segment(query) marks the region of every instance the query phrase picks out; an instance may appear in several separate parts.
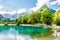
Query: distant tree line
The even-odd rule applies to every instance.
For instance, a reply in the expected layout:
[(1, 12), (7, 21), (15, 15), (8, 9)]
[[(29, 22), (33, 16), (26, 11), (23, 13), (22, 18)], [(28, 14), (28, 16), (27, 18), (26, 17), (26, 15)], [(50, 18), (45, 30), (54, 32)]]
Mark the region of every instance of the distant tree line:
[(50, 10), (46, 9), (45, 10), (41, 12), (42, 11), (37, 11), (30, 14), (24, 15), (26, 16), (20, 16), (17, 20), (16, 18), (15, 22), (17, 25), (22, 24), (33, 24), (38, 23), (50, 25), (54, 24), (59, 25), (60, 25), (60, 10), (54, 13), (53, 14)]
[(43, 24), (52, 25), (53, 24), (60, 25), (60, 10), (59, 10), (54, 13), (53, 13), (48, 9), (44, 9), (43, 11), (39, 11), (33, 12), (24, 16), (21, 16), (15, 20), (11, 22), (9, 22), (7, 20), (3, 23), (6, 25), (9, 23), (10, 24), (18, 24), (16, 25), (25, 24), (38, 24), (36, 23)]

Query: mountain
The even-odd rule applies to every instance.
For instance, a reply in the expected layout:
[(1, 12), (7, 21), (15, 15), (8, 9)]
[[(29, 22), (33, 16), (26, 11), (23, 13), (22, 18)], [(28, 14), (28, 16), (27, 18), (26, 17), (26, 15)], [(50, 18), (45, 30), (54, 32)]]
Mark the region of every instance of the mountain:
[(0, 20), (4, 20), (5, 19), (0, 13)]
[(38, 11), (42, 11), (46, 9), (50, 9), (47, 7), (48, 6), (44, 4), (39, 10), (38, 8)]
[(11, 20), (15, 19), (19, 17), (19, 14), (13, 14), (15, 15), (9, 14), (2, 14), (3, 17)]
[(22, 16), (29, 14), (28, 13), (28, 12), (24, 12), (19, 15)]
[(17, 19), (19, 16), (23, 16), (28, 14), (28, 12), (22, 12), (24, 13), (16, 14), (18, 13), (12, 14), (2, 14), (3, 17), (8, 19), (13, 20)]
[(55, 13), (56, 11), (50, 8), (46, 5), (45, 4), (39, 9), (38, 10), (38, 11), (42, 11), (46, 9), (50, 10), (52, 13)]
[(5, 18), (4, 18), (0, 13), (0, 23), (5, 21), (7, 19)]
[(0, 19), (3, 18), (4, 18), (0, 13)]
[[(7, 18), (3, 17), (0, 13), (0, 23), (3, 23), (7, 21), (10, 22), (14, 21)], [(7, 16), (7, 15), (6, 14), (6, 16)]]
[[(29, 11), (18, 14), (16, 12), (15, 14), (11, 14), (7, 13), (8, 14), (2, 14), (2, 16), (0, 15), (1, 18), (4, 18), (8, 20), (9, 19), (10, 20), (14, 20), (18, 18), (19, 16), (23, 16), (28, 14), (33, 12), (28, 10)], [(46, 9), (50, 10), (52, 13), (55, 13), (56, 11), (50, 8), (46, 5), (44, 4), (42, 7), (37, 10), (38, 11), (42, 11)]]
[(7, 13), (5, 14), (1, 14), (4, 18), (12, 20), (14, 20), (21, 16), (27, 15), (28, 14), (33, 12), (30, 10), (27, 11), (22, 13), (17, 14), (19, 13), (11, 14)]

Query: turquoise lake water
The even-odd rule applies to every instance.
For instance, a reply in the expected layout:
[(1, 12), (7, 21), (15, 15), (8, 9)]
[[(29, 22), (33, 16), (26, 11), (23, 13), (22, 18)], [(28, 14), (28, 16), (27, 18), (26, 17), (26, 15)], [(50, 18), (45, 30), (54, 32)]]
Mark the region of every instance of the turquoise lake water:
[[(6, 37), (6, 39), (7, 40), (24, 40), (25, 37), (25, 40), (31, 40), (32, 40), (32, 36), (36, 36), (37, 37), (42, 36), (46, 36), (51, 34), (52, 33), (51, 28), (44, 28), (40, 26), (40, 27), (27, 26), (0, 26), (0, 37), (1, 39), (4, 40), (5, 40), (5, 39), (4, 39), (1, 38), (1, 35), (3, 37), (4, 34), (5, 36), (4, 38), (5, 38)], [(8, 36), (9, 36), (8, 39), (6, 36)], [(12, 37), (11, 39), (10, 37), (11, 35)], [(23, 39), (21, 39), (22, 37)], [(16, 39), (16, 38), (17, 38), (18, 39)], [(19, 39), (19, 38), (20, 38), (20, 39)]]
[(38, 27), (26, 26), (0, 26), (0, 32), (4, 31), (5, 30), (9, 30), (11, 28), (15, 30), (20, 34), (25, 34), (34, 33), (38, 34), (37, 33), (45, 32), (49, 32), (51, 29), (52, 28), (48, 28)]

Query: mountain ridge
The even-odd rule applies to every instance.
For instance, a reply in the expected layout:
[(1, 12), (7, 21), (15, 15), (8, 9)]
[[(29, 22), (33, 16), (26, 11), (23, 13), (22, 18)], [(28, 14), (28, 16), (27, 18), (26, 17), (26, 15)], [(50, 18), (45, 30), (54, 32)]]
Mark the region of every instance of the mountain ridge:
[(56, 11), (50, 8), (46, 5), (44, 4), (42, 7), (37, 10), (38, 11), (42, 11), (46, 9), (50, 10), (52, 13), (55, 13)]
[[(19, 16), (23, 16), (28, 14), (28, 12), (24, 12), (20, 14), (15, 13), (14, 15), (8, 14), (0, 14), (1, 18), (6, 18), (7, 19), (14, 20), (18, 18)], [(50, 10), (52, 13), (55, 13), (56, 11), (50, 8), (46, 5), (44, 4), (42, 7), (37, 10), (38, 11), (42, 11), (46, 9)], [(2, 16), (1, 17), (1, 15), (2, 15)]]

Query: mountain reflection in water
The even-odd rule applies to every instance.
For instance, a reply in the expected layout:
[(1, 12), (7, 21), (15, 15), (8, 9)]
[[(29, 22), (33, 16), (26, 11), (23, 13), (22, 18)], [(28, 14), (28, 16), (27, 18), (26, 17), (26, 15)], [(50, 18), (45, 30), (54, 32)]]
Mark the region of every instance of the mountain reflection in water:
[(14, 29), (10, 28), (9, 30), (6, 30), (0, 33), (0, 40), (31, 40), (33, 39), (29, 36), (25, 35), (19, 35), (17, 31)]

